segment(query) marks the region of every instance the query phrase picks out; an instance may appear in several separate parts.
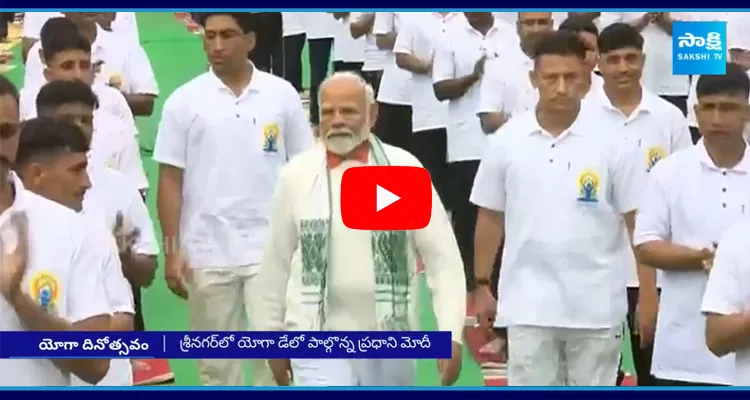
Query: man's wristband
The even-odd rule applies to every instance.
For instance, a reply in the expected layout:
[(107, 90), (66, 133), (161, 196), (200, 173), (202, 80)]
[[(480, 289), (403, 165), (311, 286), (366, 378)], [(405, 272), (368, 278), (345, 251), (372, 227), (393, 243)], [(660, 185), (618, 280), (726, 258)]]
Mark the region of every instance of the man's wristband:
[(477, 286), (491, 286), (491, 280), (488, 278), (475, 278), (476, 287)]

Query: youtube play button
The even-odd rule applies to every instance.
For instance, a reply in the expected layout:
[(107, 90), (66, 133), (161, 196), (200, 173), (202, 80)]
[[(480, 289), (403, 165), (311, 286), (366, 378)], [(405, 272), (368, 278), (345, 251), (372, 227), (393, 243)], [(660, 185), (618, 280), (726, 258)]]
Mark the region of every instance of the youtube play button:
[(385, 208), (398, 201), (401, 198), (384, 188), (379, 185), (376, 185), (376, 212), (379, 212)]
[(343, 175), (341, 185), (341, 216), (344, 224), (348, 229), (367, 230), (409, 230), (422, 229), (429, 224), (432, 211), (433, 191), (429, 173), (423, 168), (403, 166), (374, 166), (348, 168)]

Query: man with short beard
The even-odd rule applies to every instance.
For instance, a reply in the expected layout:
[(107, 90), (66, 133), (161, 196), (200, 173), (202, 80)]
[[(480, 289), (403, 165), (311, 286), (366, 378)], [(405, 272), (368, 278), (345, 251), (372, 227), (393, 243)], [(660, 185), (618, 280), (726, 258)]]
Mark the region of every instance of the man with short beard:
[[(438, 329), (452, 333), (452, 359), (437, 361), (442, 385), (453, 385), (461, 369), (462, 336), (466, 305), (466, 290), (458, 283), (464, 279), (460, 255), (447, 217), (437, 192), (432, 188), (432, 215), (428, 227), (413, 231), (358, 231), (346, 228), (342, 222), (339, 203), (342, 176), (347, 169), (363, 166), (422, 166), (416, 158), (404, 150), (386, 144), (370, 133), (375, 120), (376, 109), (373, 92), (361, 77), (351, 72), (338, 72), (322, 83), (320, 94), (320, 141), (318, 145), (299, 154), (282, 169), (271, 204), (270, 233), (257, 281), (253, 329), (263, 331), (297, 330), (320, 331), (406, 331), (418, 329), (417, 319), (419, 283), (415, 253), (421, 256), (430, 285)], [(292, 369), (296, 386), (414, 386), (416, 367), (414, 360), (392, 360), (296, 359), (269, 361), (278, 385), (288, 385)], [(394, 296), (375, 296), (384, 291)], [(393, 307), (407, 303), (409, 307)]]

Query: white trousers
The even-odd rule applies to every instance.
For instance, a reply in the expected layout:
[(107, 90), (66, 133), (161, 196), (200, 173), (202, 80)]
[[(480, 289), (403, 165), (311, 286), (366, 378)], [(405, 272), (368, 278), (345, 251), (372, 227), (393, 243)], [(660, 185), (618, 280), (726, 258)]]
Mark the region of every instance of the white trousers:
[[(235, 267), (211, 269), (194, 269), (188, 272), (190, 321), (192, 331), (246, 331), (250, 329), (250, 320), (251, 300), (254, 294), (252, 282), (258, 268), (257, 266)], [(199, 359), (198, 364), (201, 382), (205, 386), (246, 386), (243, 368), (243, 360)], [(253, 386), (276, 386), (266, 360), (250, 360), (253, 378)]]
[(390, 359), (364, 359), (358, 360), (336, 359), (292, 359), (291, 364), (295, 386), (330, 387), (330, 386), (415, 386), (416, 360)]
[(621, 327), (605, 329), (575, 329), (522, 326), (508, 327), (508, 386), (614, 386), (616, 382), (622, 341), (621, 336), (622, 332)]

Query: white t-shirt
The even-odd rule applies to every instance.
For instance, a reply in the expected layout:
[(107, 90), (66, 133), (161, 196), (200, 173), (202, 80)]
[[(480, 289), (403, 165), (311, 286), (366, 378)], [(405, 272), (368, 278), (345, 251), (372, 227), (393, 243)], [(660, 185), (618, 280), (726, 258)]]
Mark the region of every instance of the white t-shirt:
[[(378, 102), (395, 105), (411, 105), (412, 98), (411, 75), (410, 73), (399, 68), (395, 62), (395, 57), (392, 51), (387, 51), (388, 57), (388, 61), (384, 68), (377, 99)], [(405, 19), (410, 17), (410, 13), (376, 12), (373, 28), (373, 35), (385, 35), (394, 32), (398, 33), (402, 25), (406, 22)]]
[(314, 143), (310, 125), (299, 95), (291, 85), (282, 79), (259, 70), (254, 70), (250, 83), (240, 96), (235, 96), (217, 76), (210, 71), (202, 74), (175, 90), (165, 103), (154, 150), (154, 161), (184, 169), (183, 202), (180, 225), (181, 248), (185, 250), (193, 268), (246, 266), (259, 263), (267, 238), (270, 201), (281, 167), (290, 159)]
[[(702, 312), (723, 315), (747, 314), (750, 310), (750, 248), (747, 244), (747, 238), (750, 238), (750, 221), (746, 215), (727, 230), (720, 241), (708, 279), (701, 307)], [(734, 384), (738, 386), (750, 386), (750, 347), (735, 352), (735, 379)]]
[(354, 62), (365, 62), (365, 57), (366, 37), (363, 36), (356, 39), (352, 37), (349, 27), (351, 17), (349, 16), (336, 21), (337, 25), (334, 37), (333, 52), (333, 61)]
[(533, 60), (519, 50), (509, 52), (502, 57), (488, 60), (485, 65), (485, 73), (480, 83), (479, 104), (477, 114), (502, 112), (508, 118), (514, 115), (526, 112), (534, 106), (538, 100), (537, 90), (532, 85), (530, 75), (534, 67)]
[[(111, 27), (113, 32), (124, 40), (134, 44), (139, 44), (139, 35), (135, 12), (117, 12)], [(49, 19), (64, 16), (64, 14), (59, 12), (25, 12), (22, 28), (22, 37), (30, 39), (39, 40), (42, 27)]]
[[(433, 62), (432, 79), (434, 83), (458, 78), (471, 74), (477, 61), (484, 55), (489, 60), (510, 54), (518, 48), (518, 38), (511, 26), (501, 20), (495, 19), (495, 23), (485, 35), (474, 29), (465, 18), (456, 18), (448, 24), (446, 32), (436, 50)], [(476, 114), (479, 104), (481, 82), (476, 82), (459, 98), (448, 100), (447, 150), (449, 162), (454, 162), (480, 159), (485, 149), (487, 137), (482, 131), (479, 119)]]
[[(655, 94), (662, 96), (687, 96), (689, 89), (689, 75), (672, 75), (672, 37), (654, 23), (650, 23), (641, 31), (644, 41), (644, 51), (646, 58), (643, 74), (643, 83), (645, 87)], [(643, 16), (644, 12), (623, 12), (613, 13), (607, 12), (602, 14), (601, 18), (609, 24), (617, 22), (630, 23)], [(671, 12), (671, 17), (675, 20), (691, 20), (689, 13)]]
[[(750, 201), (750, 149), (746, 151), (741, 163), (731, 169), (717, 168), (709, 156), (703, 142), (699, 141), (697, 145), (673, 154), (661, 161), (651, 170), (638, 212), (633, 242), (636, 246), (653, 241), (665, 241), (697, 249), (710, 248), (722, 237), (731, 224), (741, 217)], [(701, 314), (701, 300), (709, 277), (703, 270), (663, 270), (660, 281), (662, 285), (651, 372), (658, 378), (680, 381), (731, 385), (734, 381), (734, 355), (718, 358), (711, 353), (705, 344), (705, 316)]]
[(304, 21), (304, 13), (300, 12), (282, 12), (282, 23), (283, 35), (284, 37), (302, 34), (306, 33), (305, 32)]
[[(104, 267), (106, 263), (100, 237), (95, 237), (87, 229), (81, 216), (72, 210), (24, 189), (22, 183), (13, 175), (16, 197), (12, 206), (0, 215), (0, 231), (6, 245), (10, 246), (17, 237), (8, 221), (13, 212), (25, 211), (28, 219), (29, 251), (27, 270), (22, 283), (23, 290), (48, 311), (72, 323), (111, 313), (106, 289)], [(48, 359), (0, 359), (0, 386), (69, 386), (71, 382), (70, 374), (63, 372)], [(0, 298), (0, 331), (27, 331), (13, 308), (4, 298)]]
[[(141, 46), (132, 42), (123, 40), (118, 36), (97, 26), (97, 36), (91, 46), (92, 58), (93, 63), (103, 62), (96, 76), (96, 81), (118, 87), (123, 93), (158, 95), (159, 91), (157, 82), (147, 55)], [(28, 54), (24, 78), (24, 86), (35, 87), (41, 87), (46, 81), (44, 74), (44, 62), (41, 56), (41, 41), (33, 45)]]
[[(406, 21), (398, 35), (393, 50), (395, 54), (408, 54), (425, 62), (432, 60), (434, 56), (436, 46), (440, 45), (440, 38), (444, 33), (451, 20), (464, 17), (459, 13), (450, 13), (444, 16), (436, 12), (421, 12), (415, 14)], [(424, 131), (446, 127), (448, 110), (448, 101), (438, 101), (434, 93), (431, 75), (411, 73), (412, 105), (412, 127), (414, 132)]]
[(120, 172), (113, 169), (89, 163), (88, 171), (92, 186), (86, 193), (84, 201), (83, 213), (99, 223), (111, 232), (115, 225), (118, 212), (122, 213), (124, 219), (140, 232), (133, 247), (134, 253), (146, 255), (159, 255), (159, 250), (154, 229), (153, 221), (145, 204), (137, 188), (127, 176)]
[[(111, 313), (127, 314), (134, 315), (134, 303), (131, 286), (123, 273), (116, 243), (110, 229), (105, 229), (102, 223), (87, 215), (84, 208), (83, 214), (87, 228), (94, 237), (98, 238), (102, 253), (106, 260), (104, 266), (105, 290)], [(133, 374), (131, 362), (127, 359), (111, 359), (110, 367), (105, 377), (95, 386), (133, 386)], [(71, 386), (94, 386), (73, 375), (71, 381)]]
[(308, 40), (312, 39), (333, 38), (337, 29), (337, 25), (338, 23), (331, 13), (325, 12), (304, 12), (302, 16), (303, 20), (303, 24), (306, 34)]
[(607, 122), (581, 111), (572, 126), (556, 138), (540, 127), (533, 110), (510, 119), (495, 134), (490, 135), (475, 179), (470, 201), (480, 207), (505, 214), (505, 242), (500, 273), (498, 295), (497, 326), (533, 326), (581, 329), (607, 329), (619, 326), (627, 310), (626, 289), (626, 272), (635, 267), (635, 262), (622, 215), (635, 210), (641, 194), (644, 170), (639, 168), (632, 150), (621, 145), (616, 126), (608, 128), (609, 135), (602, 135), (602, 128)]
[(140, 189), (146, 189), (150, 186), (144, 169), (137, 137), (133, 133), (130, 127), (111, 114), (103, 110), (97, 110), (94, 114), (94, 131), (89, 155), (90, 161), (97, 165), (110, 167), (123, 173)]
[[(639, 165), (647, 172), (651, 170), (657, 162), (680, 150), (692, 147), (693, 145), (689, 129), (682, 113), (677, 107), (644, 89), (642, 93), (641, 104), (628, 116), (624, 115), (620, 110), (613, 106), (603, 90), (595, 90), (587, 103), (587, 112), (597, 113), (598, 117), (610, 124), (620, 127), (617, 133), (622, 133), (623, 145), (631, 147), (637, 154)], [(637, 272), (634, 267), (630, 272), (628, 279), (628, 287), (639, 287)], [(641, 186), (646, 187), (645, 179)]]
[[(377, 47), (375, 35), (370, 32), (366, 35), (365, 54), (364, 64), (362, 70), (363, 71), (382, 71), (389, 62), (390, 60), (390, 52), (386, 50), (382, 50)], [(350, 14), (350, 24), (375, 13), (365, 13), (358, 12)]]

